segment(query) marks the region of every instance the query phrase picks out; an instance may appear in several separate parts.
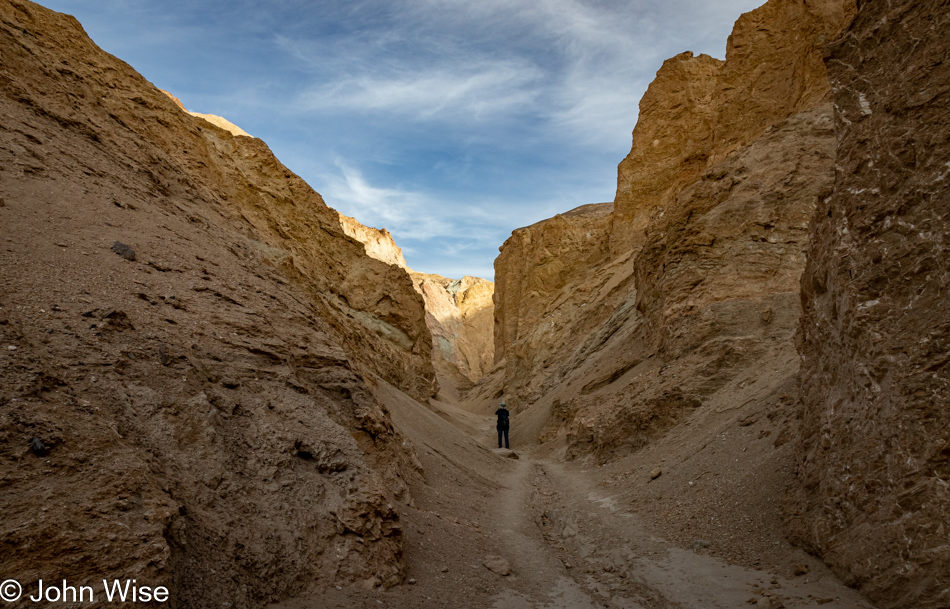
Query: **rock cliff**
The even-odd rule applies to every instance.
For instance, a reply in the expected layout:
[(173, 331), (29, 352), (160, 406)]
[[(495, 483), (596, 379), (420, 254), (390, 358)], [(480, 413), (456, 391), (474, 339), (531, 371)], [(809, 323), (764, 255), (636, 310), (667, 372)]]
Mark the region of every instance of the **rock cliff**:
[(339, 213), (340, 223), (345, 233), (363, 244), (367, 255), (375, 259), (408, 270), (408, 266), (401, 250), (395, 242), (391, 234), (385, 229), (378, 229), (366, 226), (351, 217)]
[(827, 63), (834, 91), (838, 140), (834, 194), (821, 203), (814, 218), (808, 266), (802, 281), (801, 390), (805, 413), (799, 456), (799, 487), (790, 516), (796, 540), (825, 558), (846, 581), (859, 587), (882, 607), (933, 608), (950, 606), (948, 530), (950, 523), (950, 407), (950, 375), (947, 353), (950, 342), (950, 275), (947, 268), (950, 227), (950, 65), (947, 61), (950, 11), (946, 2), (925, 0), (884, 3), (864, 2), (848, 32), (830, 48)]
[(541, 395), (539, 389), (574, 347), (579, 337), (591, 333), (602, 325), (607, 300), (626, 294), (618, 285), (625, 286), (629, 275), (628, 260), (618, 261), (604, 271), (599, 270), (607, 255), (612, 203), (583, 206), (530, 226), (516, 230), (503, 245), (495, 262), (494, 327), (495, 363), (503, 362), (505, 394), (516, 401), (533, 402)]
[(463, 391), (486, 375), (493, 365), (493, 352), (492, 331), (494, 320), (493, 283), (477, 277), (465, 276), (459, 280), (452, 279), (430, 274), (412, 273), (417, 290), (423, 295), (426, 303), (428, 325), (433, 338), (433, 364), (447, 390), (450, 386)]
[(406, 483), (418, 475), (418, 463), (373, 392), (381, 378), (424, 400), (434, 391), (434, 374), (423, 302), (406, 270), (371, 258), (319, 195), (280, 163), (261, 140), (239, 136), (190, 115), (125, 64), (94, 46), (74, 19), (25, 1), (0, 2), (0, 355), (0, 512), (3, 575), (27, 582), (66, 576), (75, 584), (115, 577), (169, 587), (179, 606), (209, 606), (227, 599), (233, 607), (260, 607), (308, 587), (359, 582), (369, 586), (399, 582), (403, 571), (401, 526), (394, 500), (409, 500)]
[(770, 126), (815, 106), (829, 95), (827, 73), (822, 61), (822, 47), (838, 33), (853, 10), (854, 0), (810, 0), (806, 2), (787, 0), (771, 0), (759, 8), (740, 17), (728, 41), (725, 62), (686, 52), (665, 62), (642, 99), (631, 152), (619, 166), (611, 244), (614, 256), (640, 246), (650, 213), (667, 205), (683, 187), (699, 178), (705, 170), (762, 135)]
[[(523, 407), (562, 387), (552, 426), (607, 449), (629, 433), (616, 423), (625, 418), (611, 400), (586, 395), (597, 385), (627, 405), (640, 401), (670, 403), (663, 394), (686, 396), (676, 403), (700, 403), (756, 358), (760, 348), (789, 355), (798, 313), (798, 282), (804, 263), (808, 220), (819, 197), (831, 189), (834, 138), (827, 75), (821, 59), (821, 46), (840, 30), (854, 6), (847, 0), (808, 2), (773, 0), (738, 20), (728, 44), (726, 61), (684, 53), (665, 62), (642, 100), (631, 152), (619, 166), (617, 194), (613, 207), (586, 207), (513, 233), (496, 262), (496, 360), (505, 359), (504, 392)], [(645, 362), (671, 362), (691, 355), (700, 358), (680, 366), (689, 385), (659, 383), (656, 395), (632, 392), (630, 371)], [(686, 373), (696, 365), (707, 373)]]
[(408, 267), (402, 252), (388, 231), (365, 226), (354, 219), (340, 214), (341, 223), (346, 234), (361, 242), (368, 256), (406, 270), (411, 275), (415, 289), (424, 299), (426, 311), (426, 323), (432, 338), (432, 364), (437, 373), (441, 389), (454, 396), (456, 390), (465, 391), (486, 374), (493, 364), (493, 344), (492, 337), (494, 284), (484, 279), (468, 276), (458, 280), (414, 271)]

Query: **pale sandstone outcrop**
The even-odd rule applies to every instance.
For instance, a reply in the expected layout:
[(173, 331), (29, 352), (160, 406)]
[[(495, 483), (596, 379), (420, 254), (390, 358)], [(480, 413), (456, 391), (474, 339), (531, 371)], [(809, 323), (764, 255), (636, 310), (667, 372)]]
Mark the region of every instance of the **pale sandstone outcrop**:
[(233, 123), (222, 117), (215, 115), (188, 111), (192, 116), (203, 119), (218, 127), (230, 132), (233, 135), (237, 136), (254, 137)]
[(380, 377), (423, 399), (435, 389), (423, 300), (404, 269), (366, 257), (364, 245), (346, 234), (337, 215), (312, 189), (280, 163), (261, 140), (235, 135), (187, 114), (132, 69), (95, 46), (75, 20), (22, 0), (0, 2), (0, 229), (6, 243), (0, 255), (0, 451), (2, 572), (25, 583), (59, 574), (76, 584), (115, 577), (169, 587), (178, 606), (259, 607), (313, 586), (398, 584), (403, 573), (401, 528), (395, 499), (409, 500), (406, 483), (417, 474), (418, 462), (373, 392)]
[(401, 250), (395, 242), (391, 234), (386, 228), (378, 229), (364, 225), (351, 217), (339, 214), (340, 223), (345, 233), (363, 244), (367, 255), (371, 257), (391, 265), (395, 265), (408, 270), (408, 266)]
[(427, 320), (433, 339), (433, 364), (444, 380), (458, 389), (465, 390), (484, 376), (493, 365), (493, 339), (494, 307), (493, 302), (494, 284), (481, 278), (466, 276), (459, 280), (423, 273), (412, 273), (416, 288), (422, 293), (426, 303)]
[(863, 2), (854, 23), (831, 48), (827, 62), (834, 92), (838, 141), (834, 195), (822, 202), (815, 214), (808, 266), (802, 281), (801, 391), (805, 409), (798, 478), (800, 482), (790, 516), (795, 539), (826, 559), (846, 582), (858, 586), (880, 607), (926, 609), (950, 606), (950, 406), (950, 316), (948, 256), (950, 252), (950, 70), (950, 12), (945, 1), (904, 1), (885, 3)]

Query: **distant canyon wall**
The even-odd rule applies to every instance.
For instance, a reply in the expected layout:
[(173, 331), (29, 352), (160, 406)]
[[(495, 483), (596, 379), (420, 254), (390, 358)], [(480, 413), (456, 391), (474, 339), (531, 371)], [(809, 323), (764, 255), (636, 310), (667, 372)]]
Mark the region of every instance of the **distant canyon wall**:
[(827, 61), (834, 93), (838, 139), (834, 195), (822, 200), (815, 215), (807, 268), (802, 282), (801, 387), (805, 416), (799, 453), (799, 487), (790, 516), (795, 540), (824, 557), (847, 583), (858, 586), (881, 607), (931, 609), (950, 607), (950, 357), (950, 71), (950, 5), (944, 1), (863, 2), (854, 23), (830, 49)]
[(490, 371), (494, 362), (493, 334), (494, 306), (493, 302), (494, 284), (484, 279), (468, 276), (457, 280), (436, 275), (412, 272), (417, 290), (424, 296), (427, 309), (427, 320), (433, 339), (432, 359), (441, 383), (447, 383), (457, 390), (466, 391)]
[(362, 243), (368, 256), (406, 270), (412, 278), (414, 288), (423, 297), (426, 313), (426, 323), (432, 337), (431, 360), (440, 384), (447, 384), (458, 390), (467, 390), (493, 367), (494, 345), (492, 340), (494, 283), (484, 279), (468, 276), (458, 279), (447, 278), (439, 275), (416, 272), (409, 268), (401, 250), (387, 230), (368, 227), (347, 216), (340, 214), (341, 224), (346, 234)]

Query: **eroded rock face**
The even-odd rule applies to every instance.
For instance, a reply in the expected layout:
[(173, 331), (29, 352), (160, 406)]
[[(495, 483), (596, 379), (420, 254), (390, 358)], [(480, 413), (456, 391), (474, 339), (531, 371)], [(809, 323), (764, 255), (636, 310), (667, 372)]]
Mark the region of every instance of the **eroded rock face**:
[(947, 269), (950, 198), (950, 89), (950, 66), (947, 62), (950, 15), (946, 1), (862, 3), (855, 22), (831, 49), (827, 64), (835, 93), (838, 144), (835, 192), (816, 212), (808, 267), (802, 282), (801, 392), (806, 409), (800, 453), (800, 488), (790, 516), (797, 541), (824, 557), (847, 582), (858, 586), (881, 607), (932, 608), (950, 606), (948, 531), (950, 520), (950, 407), (950, 372), (946, 353), (950, 344), (950, 274)]
[(494, 284), (481, 278), (466, 276), (459, 280), (452, 279), (430, 274), (412, 273), (415, 284), (425, 299), (427, 311), (427, 322), (433, 338), (433, 364), (444, 380), (462, 390), (468, 389), (491, 369), (493, 362), (493, 333), (494, 307), (493, 302)]
[(235, 607), (260, 607), (308, 587), (357, 582), (392, 585), (402, 578), (402, 540), (394, 499), (407, 499), (407, 484), (419, 465), (391, 424), (368, 379), (383, 377), (425, 398), (434, 384), (423, 303), (405, 270), (365, 256), (363, 244), (346, 235), (338, 217), (305, 183), (280, 164), (260, 140), (235, 135), (189, 115), (125, 64), (95, 47), (74, 19), (20, 0), (0, 4), (0, 237), (0, 381), (0, 512), (0, 561), (5, 575), (26, 582), (68, 576), (75, 584), (113, 577), (169, 586), (178, 606), (210, 606), (225, 598)]
[(593, 331), (603, 323), (605, 310), (604, 299), (624, 293), (617, 287), (630, 272), (620, 261), (604, 272), (596, 272), (605, 261), (612, 203), (583, 206), (555, 217), (515, 231), (502, 247), (495, 263), (495, 320), (494, 324), (495, 362), (505, 361), (505, 395), (516, 403), (527, 404), (537, 399), (541, 385), (571, 353), (583, 335)]
[(644, 217), (669, 203), (680, 189), (696, 180), (705, 170), (762, 135), (768, 127), (819, 104), (830, 92), (821, 49), (843, 26), (854, 9), (854, 0), (772, 0), (739, 18), (728, 41), (726, 61), (685, 53), (666, 61), (641, 101), (631, 152), (619, 166), (615, 214), (611, 234), (611, 249), (614, 256), (631, 249), (639, 249), (648, 220)]
[[(790, 340), (798, 313), (797, 294), (807, 236), (807, 221), (819, 196), (830, 191), (834, 135), (827, 102), (831, 91), (821, 59), (821, 46), (838, 32), (854, 8), (850, 0), (807, 2), (774, 0), (737, 20), (724, 61), (686, 52), (665, 62), (642, 100), (631, 152), (618, 168), (618, 189), (613, 209), (549, 220), (514, 232), (496, 262), (496, 360), (505, 360), (504, 392), (519, 405), (531, 404), (563, 384), (552, 426), (543, 433), (549, 438), (571, 428), (575, 436), (606, 450), (625, 435), (635, 438), (619, 413), (640, 394), (647, 403), (654, 398), (628, 385), (630, 371), (647, 360), (682, 364), (685, 378), (715, 377), (717, 381), (700, 381), (684, 403), (706, 398), (753, 361), (762, 348), (784, 361), (792, 346)], [(700, 351), (706, 354), (690, 364), (672, 361)], [(658, 395), (683, 386), (658, 383)], [(631, 420), (651, 421), (649, 406)], [(695, 366), (708, 372), (685, 374)]]
[(345, 233), (363, 244), (367, 255), (380, 261), (406, 269), (408, 266), (401, 250), (395, 242), (388, 230), (369, 227), (348, 216), (339, 213), (340, 223)]
[(646, 244), (635, 259), (636, 305), (623, 307), (581, 346), (580, 352), (562, 368), (569, 386), (542, 385), (543, 393), (553, 392), (552, 419), (542, 431), (542, 441), (566, 438), (568, 457), (609, 459), (640, 448), (698, 408), (742, 399), (752, 386), (759, 395), (779, 386), (796, 371), (793, 339), (800, 315), (798, 289), (808, 240), (808, 224), (818, 200), (830, 191), (833, 173), (834, 132), (830, 106), (824, 105), (778, 124), (759, 140), (711, 168), (700, 180), (684, 189), (665, 209), (655, 212), (648, 227)]

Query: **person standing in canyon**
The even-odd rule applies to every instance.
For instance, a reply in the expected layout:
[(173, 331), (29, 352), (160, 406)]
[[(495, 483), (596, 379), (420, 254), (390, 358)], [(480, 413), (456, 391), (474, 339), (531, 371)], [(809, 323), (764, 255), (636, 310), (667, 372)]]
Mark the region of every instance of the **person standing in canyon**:
[(496, 428), (498, 433), (498, 440), (499, 448), (502, 448), (502, 438), (504, 435), (504, 447), (509, 449), (509, 412), (505, 401), (501, 401), (495, 414), (497, 418)]

